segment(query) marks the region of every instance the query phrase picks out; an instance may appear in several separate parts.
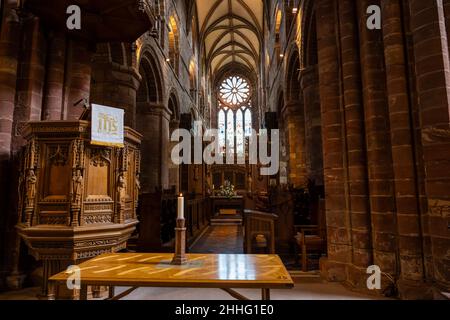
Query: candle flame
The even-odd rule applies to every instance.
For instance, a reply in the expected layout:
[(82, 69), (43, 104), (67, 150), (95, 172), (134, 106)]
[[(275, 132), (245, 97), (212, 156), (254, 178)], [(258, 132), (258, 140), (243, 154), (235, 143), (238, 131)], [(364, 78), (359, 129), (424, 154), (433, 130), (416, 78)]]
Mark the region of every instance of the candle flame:
[(181, 193), (180, 192), (179, 197), (183, 197), (183, 194)]

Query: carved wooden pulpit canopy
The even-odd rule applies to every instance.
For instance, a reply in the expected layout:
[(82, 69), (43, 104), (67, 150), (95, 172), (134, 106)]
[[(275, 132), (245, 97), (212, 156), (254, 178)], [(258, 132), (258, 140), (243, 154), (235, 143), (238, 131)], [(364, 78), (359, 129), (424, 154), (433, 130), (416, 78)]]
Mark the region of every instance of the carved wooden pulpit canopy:
[[(24, 130), (24, 137), (27, 141), (22, 159), (19, 187), (19, 221), (17, 228), (20, 235), (35, 258), (44, 262), (44, 279), (62, 270), (71, 264), (105, 253), (118, 251), (124, 249), (137, 224), (136, 211), (139, 190), (140, 150), (141, 135), (130, 128), (124, 129), (124, 147), (108, 147), (91, 145), (90, 140), (91, 133), (89, 121), (47, 121), (29, 123)], [(47, 287), (44, 282), (44, 294)]]

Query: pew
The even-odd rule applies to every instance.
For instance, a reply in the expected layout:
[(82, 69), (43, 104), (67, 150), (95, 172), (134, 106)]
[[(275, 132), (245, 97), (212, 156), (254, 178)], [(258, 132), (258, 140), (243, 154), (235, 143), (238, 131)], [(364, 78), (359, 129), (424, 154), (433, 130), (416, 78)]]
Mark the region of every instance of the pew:
[(278, 218), (278, 216), (272, 213), (270, 213), (252, 210), (244, 210), (244, 252), (247, 254), (251, 254), (257, 251), (264, 251), (271, 254), (275, 253), (275, 222)]

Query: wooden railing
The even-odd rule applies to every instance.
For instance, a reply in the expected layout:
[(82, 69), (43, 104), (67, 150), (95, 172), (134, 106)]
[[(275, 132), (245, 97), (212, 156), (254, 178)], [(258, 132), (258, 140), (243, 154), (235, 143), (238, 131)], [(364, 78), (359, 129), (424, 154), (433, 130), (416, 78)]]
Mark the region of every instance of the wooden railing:
[(192, 243), (202, 233), (209, 224), (210, 220), (210, 205), (209, 198), (195, 198), (197, 199), (186, 200), (186, 216), (187, 234), (187, 238), (188, 244)]
[[(152, 194), (144, 194), (139, 197), (139, 213), (138, 218), (140, 222), (138, 229), (139, 236), (138, 250), (148, 252), (171, 251), (174, 243), (177, 212), (177, 196), (165, 193), (154, 193)], [(210, 220), (210, 207), (208, 198), (199, 198), (191, 199), (185, 198), (185, 214), (187, 234), (186, 237), (188, 246), (197, 239), (209, 224)]]

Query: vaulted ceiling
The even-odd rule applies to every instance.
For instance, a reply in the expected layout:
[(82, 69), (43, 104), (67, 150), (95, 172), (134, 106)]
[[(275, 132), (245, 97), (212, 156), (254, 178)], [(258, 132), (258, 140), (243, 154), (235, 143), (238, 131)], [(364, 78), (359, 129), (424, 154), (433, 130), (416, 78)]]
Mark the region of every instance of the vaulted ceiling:
[(197, 0), (197, 6), (201, 41), (205, 46), (206, 61), (209, 68), (215, 73), (225, 67), (231, 67), (237, 64), (243, 65), (256, 72), (259, 66), (262, 33), (263, 15), (263, 0)]

